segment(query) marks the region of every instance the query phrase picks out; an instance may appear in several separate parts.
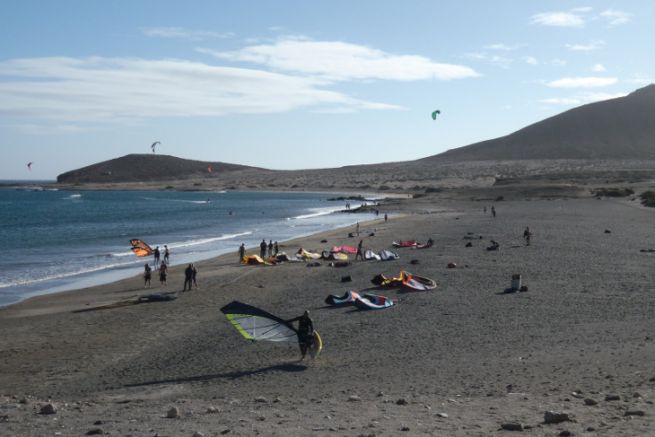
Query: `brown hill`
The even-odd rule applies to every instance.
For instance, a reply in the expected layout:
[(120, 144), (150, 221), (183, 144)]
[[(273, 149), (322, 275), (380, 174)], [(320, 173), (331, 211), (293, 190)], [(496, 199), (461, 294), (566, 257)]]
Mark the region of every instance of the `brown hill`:
[(651, 84), (624, 97), (584, 105), (570, 110), (528, 126), (507, 136), (484, 141), (445, 152), (425, 159), (432, 161), (522, 160), (547, 159), (655, 159), (655, 85)]
[[(132, 154), (102, 162), (61, 174), (57, 178), (57, 183), (118, 183), (163, 181), (215, 177), (223, 173), (257, 168), (240, 165), (217, 162), (209, 162), (183, 159), (167, 155), (143, 154)], [(209, 165), (213, 169), (210, 173), (208, 169)]]

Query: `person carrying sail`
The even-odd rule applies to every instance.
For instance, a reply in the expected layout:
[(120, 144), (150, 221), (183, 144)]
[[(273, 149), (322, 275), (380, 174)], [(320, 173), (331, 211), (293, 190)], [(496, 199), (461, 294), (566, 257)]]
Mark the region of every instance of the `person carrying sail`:
[(309, 315), (309, 311), (305, 310), (302, 316), (297, 317), (287, 321), (286, 323), (290, 324), (298, 320), (298, 340), (301, 353), (302, 354), (301, 359), (302, 361), (304, 359), (309, 348), (313, 345), (314, 339), (314, 330), (313, 323)]

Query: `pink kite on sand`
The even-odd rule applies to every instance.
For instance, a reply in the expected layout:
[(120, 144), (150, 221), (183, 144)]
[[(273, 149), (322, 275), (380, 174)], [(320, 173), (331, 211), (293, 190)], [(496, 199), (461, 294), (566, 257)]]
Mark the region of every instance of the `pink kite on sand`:
[(334, 253), (346, 253), (355, 254), (357, 253), (357, 249), (356, 247), (344, 245), (345, 246), (334, 246), (331, 248), (331, 252)]

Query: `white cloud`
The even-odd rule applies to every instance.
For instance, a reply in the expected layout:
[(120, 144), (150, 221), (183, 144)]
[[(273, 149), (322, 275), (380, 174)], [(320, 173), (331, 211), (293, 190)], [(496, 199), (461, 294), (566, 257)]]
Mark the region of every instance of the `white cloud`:
[(526, 47), (526, 44), (515, 44), (509, 45), (501, 43), (495, 43), (497, 44), (492, 44), (484, 46), (484, 48), (490, 50), (511, 51), (517, 50), (521, 48)]
[(605, 42), (602, 40), (593, 40), (586, 44), (566, 44), (566, 48), (573, 51), (591, 51), (600, 49), (605, 46)]
[(628, 23), (631, 19), (632, 14), (623, 11), (617, 10), (609, 9), (600, 13), (600, 17), (607, 20), (609, 26), (612, 27)]
[(539, 63), (537, 59), (535, 57), (531, 56), (526, 56), (528, 57), (524, 57), (524, 60), (527, 64), (532, 65), (538, 65)]
[(135, 58), (107, 58), (97, 57), (85, 58), (51, 57), (47, 58), (15, 59), (0, 62), (0, 115), (9, 118), (33, 118), (58, 121), (59, 124), (121, 121), (155, 117), (172, 117), (217, 116), (237, 113), (246, 114), (283, 112), (301, 108), (396, 109), (403, 109), (398, 106), (356, 99), (342, 93), (324, 89), (324, 82), (313, 78), (286, 75), (250, 69), (221, 67), (182, 60), (151, 60)]
[(481, 61), (488, 62), (495, 65), (505, 69), (509, 68), (512, 62), (512, 59), (505, 57), (496, 55), (492, 55), (482, 52), (475, 52), (471, 53), (468, 53), (463, 56), (465, 58), (477, 61)]
[(570, 97), (563, 97), (549, 98), (540, 100), (541, 103), (571, 106), (576, 105), (580, 105), (599, 101), (622, 97), (626, 96), (628, 93), (588, 93)]
[(591, 88), (608, 86), (617, 83), (617, 78), (611, 77), (576, 77), (574, 78), (564, 78), (552, 81), (546, 83), (547, 86), (553, 88)]
[(435, 62), (425, 57), (416, 55), (399, 55), (391, 54), (364, 46), (336, 41), (317, 41), (295, 38), (284, 38), (274, 43), (249, 46), (237, 51), (227, 52), (219, 52), (203, 48), (196, 49), (200, 52), (212, 55), (218, 58), (238, 62), (245, 62), (263, 65), (276, 70), (304, 74), (332, 81), (375, 79), (386, 80), (408, 81), (432, 79), (447, 80), (480, 76), (474, 69), (465, 66)]
[(184, 39), (196, 41), (217, 38), (222, 39), (231, 38), (235, 36), (233, 32), (222, 32), (224, 33), (200, 30), (192, 30), (179, 27), (157, 27), (153, 28), (142, 28), (141, 30), (143, 34), (149, 37), (170, 38)]
[(570, 27), (579, 28), (584, 27), (585, 23), (584, 19), (580, 14), (572, 12), (545, 12), (533, 15), (530, 20), (531, 24), (544, 25), (542, 26), (565, 27)]
[(601, 64), (596, 64), (592, 66), (591, 70), (595, 72), (602, 72), (606, 71), (606, 68)]

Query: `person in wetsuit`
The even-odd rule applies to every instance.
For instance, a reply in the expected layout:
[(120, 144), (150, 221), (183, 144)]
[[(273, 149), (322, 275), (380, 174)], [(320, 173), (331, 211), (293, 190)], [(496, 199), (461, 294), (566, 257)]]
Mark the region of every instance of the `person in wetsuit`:
[(314, 341), (313, 335), (314, 333), (313, 322), (309, 316), (309, 312), (310, 311), (306, 310), (303, 315), (287, 321), (290, 324), (298, 320), (298, 339), (300, 350), (302, 355), (300, 360), (303, 360), (308, 350), (312, 345)]

